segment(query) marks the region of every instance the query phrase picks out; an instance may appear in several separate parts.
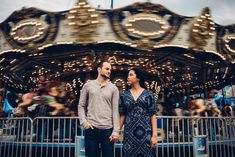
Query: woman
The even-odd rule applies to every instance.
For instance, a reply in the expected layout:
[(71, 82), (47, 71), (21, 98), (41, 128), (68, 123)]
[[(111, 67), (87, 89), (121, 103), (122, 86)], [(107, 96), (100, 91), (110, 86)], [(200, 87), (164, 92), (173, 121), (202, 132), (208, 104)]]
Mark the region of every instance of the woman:
[(124, 130), (123, 153), (124, 157), (156, 157), (155, 150), (157, 142), (157, 138), (156, 115), (156, 105), (154, 96), (151, 91), (145, 89), (144, 81), (144, 77), (142, 71), (138, 69), (131, 69), (128, 74), (128, 83), (131, 87), (131, 89), (123, 93), (120, 99), (119, 108), (121, 129), (124, 123), (125, 127)]

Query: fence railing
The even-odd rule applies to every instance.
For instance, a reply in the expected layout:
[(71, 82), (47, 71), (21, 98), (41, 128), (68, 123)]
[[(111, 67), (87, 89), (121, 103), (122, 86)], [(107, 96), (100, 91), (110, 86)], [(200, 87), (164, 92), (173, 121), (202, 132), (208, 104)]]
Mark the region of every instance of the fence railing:
[[(52, 156), (60, 157), (80, 157), (78, 152), (80, 151), (84, 152), (84, 148), (78, 148), (77, 146), (79, 141), (76, 139), (83, 139), (78, 137), (82, 137), (84, 131), (80, 125), (77, 117), (38, 117), (33, 120), (29, 118), (0, 118), (0, 157), (54, 157)], [(157, 156), (168, 157), (191, 157), (196, 156), (195, 151), (198, 150), (204, 149), (209, 156), (214, 157), (235, 157), (235, 118), (231, 117), (224, 117), (220, 118), (212, 117), (203, 117), (199, 118), (185, 117), (157, 117), (158, 135), (158, 142), (156, 152)], [(122, 146), (123, 148), (122, 139), (122, 132), (120, 142), (115, 143), (115, 157), (122, 157)], [(195, 139), (202, 136), (206, 138), (206, 145), (195, 147)]]

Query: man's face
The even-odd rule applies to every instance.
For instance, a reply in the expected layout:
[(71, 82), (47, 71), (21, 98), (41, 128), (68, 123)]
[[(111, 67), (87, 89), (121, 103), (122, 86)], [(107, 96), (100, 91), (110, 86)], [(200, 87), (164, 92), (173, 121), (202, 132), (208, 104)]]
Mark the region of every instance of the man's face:
[(100, 75), (101, 76), (105, 78), (106, 79), (110, 79), (111, 71), (111, 67), (110, 63), (106, 62), (104, 62), (102, 68), (100, 68), (99, 66), (98, 71)]

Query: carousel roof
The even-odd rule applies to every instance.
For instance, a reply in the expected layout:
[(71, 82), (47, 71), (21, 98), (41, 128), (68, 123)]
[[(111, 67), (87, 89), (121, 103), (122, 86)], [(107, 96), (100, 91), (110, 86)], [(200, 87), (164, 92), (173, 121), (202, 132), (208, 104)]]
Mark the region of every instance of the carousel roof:
[(73, 83), (73, 81), (78, 82), (78, 78), (86, 79), (92, 76), (95, 70), (94, 65), (100, 60), (104, 59), (109, 61), (113, 67), (113, 79), (125, 81), (125, 72), (134, 67), (138, 67), (145, 70), (149, 74), (149, 78), (154, 78), (160, 80), (162, 86), (168, 87), (175, 92), (183, 92), (189, 88), (191, 93), (199, 92), (204, 89), (216, 88), (221, 87), (234, 81), (235, 45), (235, 25), (223, 26), (214, 23), (210, 15), (210, 10), (206, 7), (198, 17), (186, 17), (177, 14), (160, 5), (149, 3), (137, 3), (121, 8), (113, 10), (100, 10), (90, 7), (85, 0), (80, 2), (69, 11), (59, 12), (50, 12), (33, 8), (25, 8), (15, 12), (8, 18), (0, 24), (0, 79), (7, 88), (18, 90), (28, 90), (36, 87), (39, 75), (45, 75), (51, 79), (61, 80)]

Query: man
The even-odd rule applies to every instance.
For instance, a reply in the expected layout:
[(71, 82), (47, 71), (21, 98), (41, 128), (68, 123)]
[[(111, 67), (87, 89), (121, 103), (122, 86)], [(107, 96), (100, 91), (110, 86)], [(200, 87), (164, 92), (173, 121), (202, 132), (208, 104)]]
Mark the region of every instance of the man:
[(99, 151), (99, 144), (101, 144), (102, 157), (113, 157), (114, 146), (114, 142), (118, 141), (119, 135), (119, 130), (120, 126), (119, 121), (118, 105), (119, 97), (119, 92), (117, 87), (109, 81), (111, 72), (111, 65), (107, 62), (102, 62), (97, 65), (98, 77), (94, 80), (90, 81), (84, 85), (81, 91), (79, 104), (78, 109), (79, 119), (81, 123), (85, 129), (85, 151), (86, 157), (99, 157), (100, 152)]

